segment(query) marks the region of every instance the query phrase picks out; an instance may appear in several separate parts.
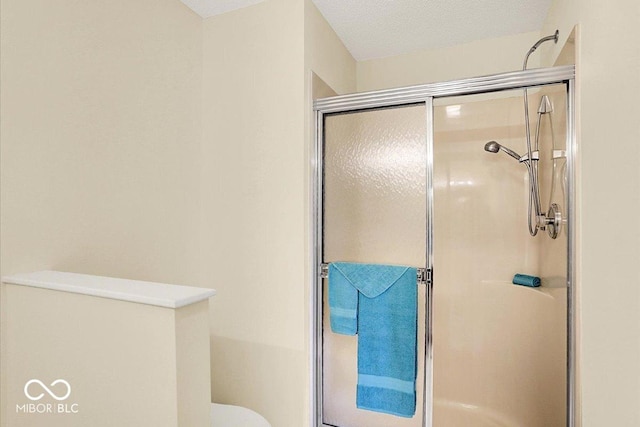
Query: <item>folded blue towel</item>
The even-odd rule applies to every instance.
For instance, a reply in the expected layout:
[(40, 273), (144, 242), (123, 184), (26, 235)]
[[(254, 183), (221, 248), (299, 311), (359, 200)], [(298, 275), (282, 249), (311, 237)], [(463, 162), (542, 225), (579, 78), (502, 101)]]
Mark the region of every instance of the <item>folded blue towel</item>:
[(334, 332), (349, 335), (358, 334), (358, 378), (356, 403), (358, 408), (405, 417), (413, 417), (416, 408), (417, 334), (417, 270), (410, 267), (347, 263), (330, 263), (329, 268), (329, 299), (331, 328)]
[(539, 277), (521, 274), (515, 274), (512, 283), (514, 284), (532, 287), (538, 287), (541, 285), (541, 281)]

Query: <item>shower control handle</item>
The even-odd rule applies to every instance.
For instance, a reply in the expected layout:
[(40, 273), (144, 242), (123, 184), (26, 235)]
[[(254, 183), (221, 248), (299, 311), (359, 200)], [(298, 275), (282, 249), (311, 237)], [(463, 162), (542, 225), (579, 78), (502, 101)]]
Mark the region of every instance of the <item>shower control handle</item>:
[(552, 239), (556, 239), (561, 230), (562, 220), (562, 213), (558, 204), (552, 203), (550, 207), (546, 216), (546, 229), (549, 235)]
[(548, 234), (552, 239), (556, 239), (561, 229), (562, 219), (562, 214), (559, 205), (555, 203), (552, 203), (546, 215), (544, 214), (538, 215), (536, 218), (536, 224), (538, 229), (543, 230), (547, 230)]

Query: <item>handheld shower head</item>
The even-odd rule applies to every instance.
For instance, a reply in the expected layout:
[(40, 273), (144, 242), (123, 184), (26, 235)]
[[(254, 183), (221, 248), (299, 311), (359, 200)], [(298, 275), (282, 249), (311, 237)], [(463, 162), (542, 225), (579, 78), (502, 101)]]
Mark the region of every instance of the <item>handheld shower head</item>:
[(485, 151), (493, 153), (497, 153), (500, 149), (501, 146), (495, 141), (490, 141), (485, 144), (484, 149)]
[(498, 151), (502, 151), (519, 161), (520, 161), (521, 157), (521, 156), (516, 153), (512, 150), (501, 145), (495, 141), (490, 141), (486, 143), (484, 147), (485, 151), (492, 153), (497, 153)]

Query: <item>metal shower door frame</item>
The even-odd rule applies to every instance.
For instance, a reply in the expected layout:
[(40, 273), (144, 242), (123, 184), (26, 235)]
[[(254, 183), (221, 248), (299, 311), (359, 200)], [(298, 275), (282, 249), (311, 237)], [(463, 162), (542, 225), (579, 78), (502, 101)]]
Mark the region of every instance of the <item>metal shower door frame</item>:
[(567, 312), (567, 406), (566, 427), (575, 427), (576, 413), (576, 311), (575, 298), (576, 256), (575, 161), (577, 152), (575, 122), (575, 66), (567, 66), (533, 69), (451, 81), (331, 97), (316, 100), (313, 105), (315, 116), (315, 145), (312, 151), (313, 194), (312, 203), (313, 216), (312, 239), (311, 340), (311, 427), (331, 427), (322, 423), (322, 289), (321, 266), (323, 262), (324, 167), (323, 163), (324, 129), (325, 114), (352, 112), (409, 105), (424, 104), (426, 110), (425, 119), (427, 127), (426, 138), (426, 184), (427, 188), (426, 213), (427, 230), (426, 241), (426, 268), (429, 274), (426, 293), (425, 366), (423, 413), (423, 427), (432, 427), (433, 397), (432, 309), (433, 297), (433, 211), (434, 207), (433, 176), (434, 159), (433, 152), (434, 138), (433, 105), (435, 99), (448, 97), (487, 93), (559, 84), (564, 84), (566, 88), (567, 102), (566, 150), (567, 154)]

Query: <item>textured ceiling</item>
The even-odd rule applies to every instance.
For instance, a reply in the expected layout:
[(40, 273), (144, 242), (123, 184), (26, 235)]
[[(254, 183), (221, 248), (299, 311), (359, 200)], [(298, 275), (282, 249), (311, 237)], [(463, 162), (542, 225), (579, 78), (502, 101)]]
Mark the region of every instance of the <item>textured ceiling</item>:
[(228, 12), (255, 4), (259, 3), (266, 0), (180, 0), (186, 5), (199, 15), (204, 18)]
[(483, 39), (499, 37), (540, 30), (550, 7), (551, 0), (312, 0), (357, 61), (397, 55), (414, 51), (455, 45)]
[[(505, 36), (540, 30), (548, 12), (552, 0), (312, 0), (357, 61), (397, 55), (415, 51), (450, 46), (478, 40)], [(260, 3), (266, 0), (180, 0), (204, 18)]]

